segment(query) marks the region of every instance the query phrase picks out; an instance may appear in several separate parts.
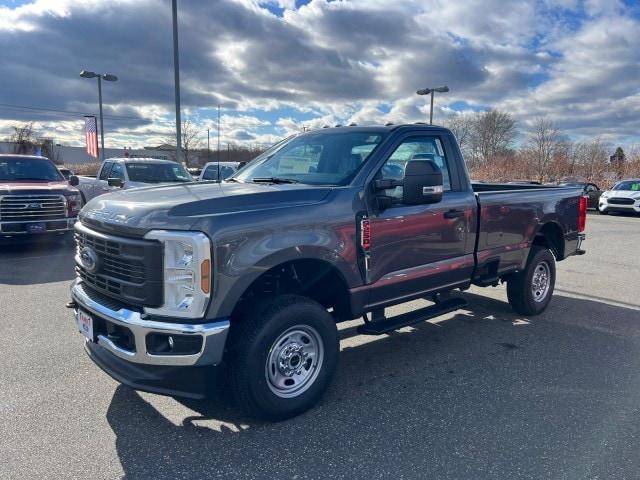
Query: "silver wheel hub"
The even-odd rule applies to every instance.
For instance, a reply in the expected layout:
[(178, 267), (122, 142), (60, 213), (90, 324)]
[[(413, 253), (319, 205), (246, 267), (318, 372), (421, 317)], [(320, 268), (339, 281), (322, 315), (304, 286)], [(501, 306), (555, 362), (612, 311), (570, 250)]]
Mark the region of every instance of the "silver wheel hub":
[(547, 262), (545, 261), (539, 263), (535, 268), (532, 279), (531, 286), (531, 290), (534, 301), (541, 302), (546, 298), (550, 288), (550, 283), (551, 275), (550, 268)]
[(307, 325), (298, 325), (287, 330), (276, 339), (268, 353), (265, 368), (265, 374), (268, 386), (273, 393), (282, 398), (293, 398), (303, 393), (314, 383), (322, 366), (324, 351), (321, 337), (315, 329)]
[(290, 377), (295, 374), (299, 374), (305, 366), (309, 357), (309, 352), (305, 351), (304, 346), (294, 343), (287, 345), (281, 349), (278, 358), (278, 370), (284, 375)]

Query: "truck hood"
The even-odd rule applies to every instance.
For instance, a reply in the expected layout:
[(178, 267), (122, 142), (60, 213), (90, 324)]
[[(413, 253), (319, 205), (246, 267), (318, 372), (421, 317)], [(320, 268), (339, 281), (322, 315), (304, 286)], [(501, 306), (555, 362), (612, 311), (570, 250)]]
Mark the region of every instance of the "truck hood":
[(81, 211), (80, 218), (82, 222), (104, 230), (128, 232), (138, 235), (149, 230), (162, 228), (173, 229), (188, 229), (198, 218), (253, 211), (309, 205), (323, 201), (332, 189), (327, 187), (291, 184), (281, 185), (270, 184), (194, 182), (195, 183), (176, 184), (121, 190), (94, 198)]
[(4, 180), (0, 180), (0, 194), (14, 194), (26, 192), (43, 193), (47, 193), (58, 192), (62, 190), (73, 191), (77, 191), (71, 188), (67, 181), (46, 182), (40, 181), (35, 181), (13, 182)]

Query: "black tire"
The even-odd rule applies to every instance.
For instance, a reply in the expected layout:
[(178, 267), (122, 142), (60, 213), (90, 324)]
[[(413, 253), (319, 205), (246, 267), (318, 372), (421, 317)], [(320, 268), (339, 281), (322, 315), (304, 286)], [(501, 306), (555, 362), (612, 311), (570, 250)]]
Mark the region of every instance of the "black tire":
[[(333, 378), (339, 357), (339, 340), (335, 321), (327, 311), (317, 302), (298, 295), (281, 295), (258, 303), (233, 322), (230, 332), (227, 370), (231, 391), (238, 405), (249, 415), (269, 420), (284, 420), (306, 411), (318, 402)], [(274, 358), (281, 359), (288, 345), (295, 350), (299, 346), (303, 347), (298, 357), (305, 359), (295, 364), (293, 356), (288, 357), (291, 365), (301, 370), (289, 378), (282, 370), (276, 369)], [(277, 376), (286, 383), (305, 376), (310, 375), (305, 383), (301, 383), (300, 392), (285, 390), (298, 387), (283, 385), (281, 391), (270, 377)], [(308, 359), (304, 356), (306, 347), (322, 344), (316, 348), (316, 358), (321, 358), (321, 362), (313, 367), (313, 360), (307, 368)], [(292, 331), (299, 336), (299, 343), (286, 336)], [(311, 344), (304, 344), (304, 331), (308, 333), (306, 340)]]
[[(509, 303), (516, 312), (525, 315), (537, 315), (543, 312), (547, 307), (552, 297), (555, 284), (555, 278), (556, 274), (555, 265), (555, 258), (548, 248), (536, 245), (531, 248), (526, 267), (523, 271), (513, 275), (507, 280), (507, 294)], [(534, 276), (543, 274), (544, 272), (547, 276), (547, 287), (543, 289), (538, 289), (534, 288)]]
[(606, 215), (609, 213), (605, 210), (606, 211), (600, 210), (598, 207), (597, 209), (599, 214), (602, 215)]

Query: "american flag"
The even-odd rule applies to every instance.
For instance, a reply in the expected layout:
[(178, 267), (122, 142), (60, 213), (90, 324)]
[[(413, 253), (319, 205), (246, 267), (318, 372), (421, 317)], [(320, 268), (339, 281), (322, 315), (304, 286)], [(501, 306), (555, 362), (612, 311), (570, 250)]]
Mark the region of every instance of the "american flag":
[(85, 116), (85, 136), (87, 153), (92, 156), (98, 158), (99, 154), (98, 150), (97, 129), (97, 122), (95, 116)]

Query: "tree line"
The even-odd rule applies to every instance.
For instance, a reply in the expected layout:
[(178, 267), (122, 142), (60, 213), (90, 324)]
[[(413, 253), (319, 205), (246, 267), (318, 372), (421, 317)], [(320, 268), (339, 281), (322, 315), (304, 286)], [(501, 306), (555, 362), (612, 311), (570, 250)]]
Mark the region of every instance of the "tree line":
[[(551, 120), (541, 117), (534, 120), (532, 128), (522, 134), (519, 130), (517, 123), (511, 114), (497, 110), (468, 114), (451, 115), (444, 123), (456, 136), (473, 180), (500, 182), (519, 180), (533, 180), (541, 183), (571, 180), (582, 180), (596, 183), (605, 188), (622, 178), (640, 177), (640, 148), (633, 146), (627, 154), (620, 146), (614, 151), (613, 146), (599, 137), (578, 141), (571, 141)], [(227, 144), (220, 149), (207, 150), (199, 136), (200, 130), (195, 124), (187, 120), (183, 122), (182, 135), (183, 161), (190, 167), (200, 166), (209, 161), (248, 162), (265, 150), (266, 145)], [(35, 138), (32, 121), (12, 127), (13, 133), (8, 140), (14, 145), (14, 153), (34, 154), (37, 150), (57, 163), (63, 162), (53, 147), (51, 140)], [(96, 163), (75, 169), (98, 169)], [(175, 145), (175, 137), (166, 137), (166, 144)]]
[(579, 141), (571, 141), (551, 120), (541, 117), (534, 120), (532, 128), (521, 135), (515, 120), (509, 113), (496, 110), (468, 114), (457, 114), (448, 118), (445, 124), (456, 136), (473, 180), (500, 182), (519, 180), (536, 181), (542, 183), (572, 180), (582, 180), (596, 183), (605, 187), (622, 178), (640, 176), (640, 149), (634, 147), (627, 155), (620, 146), (614, 151), (612, 145), (598, 137)]

